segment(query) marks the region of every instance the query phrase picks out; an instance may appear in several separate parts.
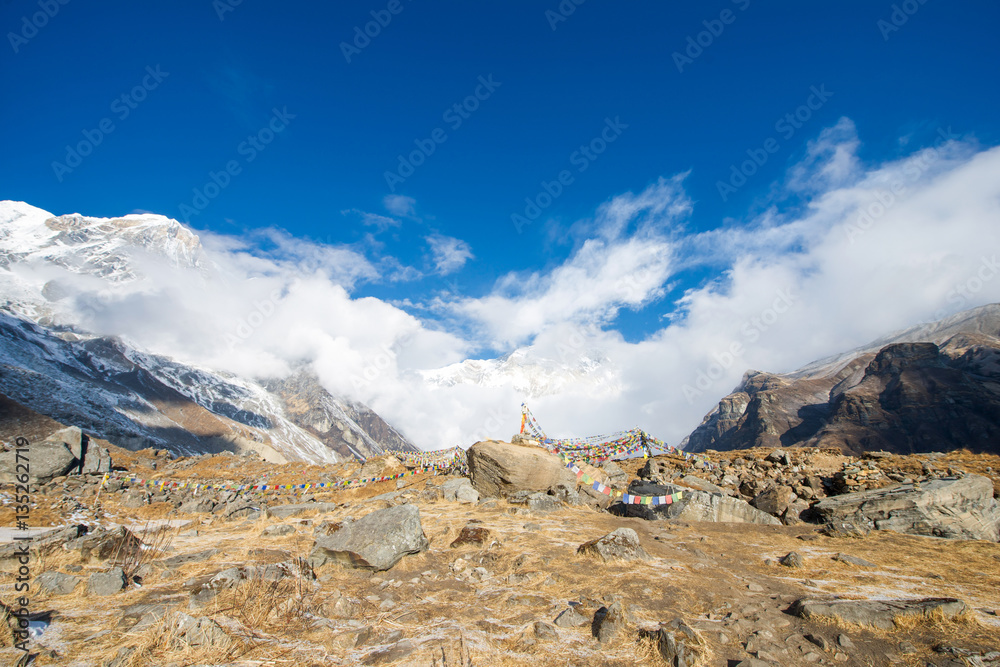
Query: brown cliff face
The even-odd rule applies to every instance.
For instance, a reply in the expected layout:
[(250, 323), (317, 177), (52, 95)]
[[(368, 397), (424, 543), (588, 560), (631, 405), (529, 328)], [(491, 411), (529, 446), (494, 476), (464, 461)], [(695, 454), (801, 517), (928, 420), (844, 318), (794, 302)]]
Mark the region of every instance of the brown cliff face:
[(733, 393), (721, 400), (719, 405), (687, 439), (686, 448), (691, 451), (800, 446), (835, 447), (847, 452), (882, 450), (903, 453), (942, 451), (965, 448), (975, 452), (999, 452), (1000, 444), (1000, 307), (991, 305), (882, 340), (871, 346), (822, 362), (815, 363), (796, 373), (777, 375), (750, 370)]

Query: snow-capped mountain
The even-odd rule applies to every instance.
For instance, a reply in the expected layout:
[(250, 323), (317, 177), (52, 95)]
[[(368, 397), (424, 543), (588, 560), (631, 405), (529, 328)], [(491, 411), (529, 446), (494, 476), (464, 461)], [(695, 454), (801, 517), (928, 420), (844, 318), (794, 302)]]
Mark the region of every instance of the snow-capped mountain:
[(562, 393), (568, 390), (585, 391), (591, 396), (614, 395), (622, 390), (620, 377), (610, 360), (601, 353), (594, 351), (565, 350), (559, 359), (544, 356), (530, 346), (521, 348), (495, 359), (479, 360), (468, 360), (439, 369), (424, 372), (423, 377), (428, 384), (444, 387), (465, 384), (489, 387), (509, 386), (528, 399)]
[(199, 367), (146, 351), (119, 337), (93, 335), (78, 320), (80, 294), (113, 294), (146, 278), (139, 267), (162, 265), (208, 274), (215, 270), (197, 235), (173, 219), (147, 214), (105, 219), (77, 215), (55, 216), (24, 203), (5, 201), (0, 202), (0, 393), (40, 413), (126, 448), (159, 447), (183, 454), (223, 450), (255, 450), (271, 460), (330, 462), (346, 457), (364, 457), (391, 449), (415, 450), (406, 439), (363, 404), (329, 394), (305, 366), (286, 379), (257, 380)]

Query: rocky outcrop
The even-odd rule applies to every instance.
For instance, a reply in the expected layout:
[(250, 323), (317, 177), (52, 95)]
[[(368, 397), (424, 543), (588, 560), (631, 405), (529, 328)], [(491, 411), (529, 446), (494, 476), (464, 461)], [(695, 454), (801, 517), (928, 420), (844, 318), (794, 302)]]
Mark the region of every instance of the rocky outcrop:
[(468, 449), (468, 462), (473, 486), (482, 496), (505, 497), (517, 491), (549, 492), (562, 485), (574, 489), (577, 479), (558, 458), (541, 448), (494, 441), (480, 441)]
[(967, 448), (975, 452), (1000, 452), (1000, 393), (995, 389), (1000, 378), (1000, 305), (994, 304), (891, 335), (856, 350), (817, 362), (795, 372), (779, 375), (748, 370), (739, 386), (712, 411), (682, 445), (690, 451), (727, 450), (761, 447), (797, 446), (834, 447), (849, 452), (880, 450), (904, 454)]
[(419, 553), (429, 548), (429, 543), (423, 532), (418, 509), (414, 504), (404, 504), (382, 510), (377, 510), (355, 521), (331, 524), (328, 534), (317, 536), (310, 557), (311, 564), (315, 567), (332, 561), (346, 567), (381, 571), (390, 569), (406, 555)]
[(584, 543), (578, 547), (578, 553), (596, 556), (605, 562), (616, 560), (645, 560), (648, 556), (641, 546), (638, 535), (633, 529), (622, 527), (597, 539)]
[(888, 630), (894, 629), (896, 621), (908, 617), (928, 617), (939, 612), (949, 619), (958, 616), (966, 610), (965, 602), (952, 598), (929, 598), (920, 600), (890, 600), (886, 601), (864, 600), (840, 600), (824, 601), (801, 599), (795, 602), (789, 609), (789, 613), (804, 618), (834, 619), (861, 625), (869, 625)]
[(68, 427), (53, 433), (43, 440), (29, 445), (26, 452), (19, 458), (15, 448), (0, 453), (0, 481), (13, 484), (18, 474), (26, 472), (31, 483), (46, 483), (52, 479), (78, 470), (81, 464), (83, 435), (78, 427)]
[(645, 496), (663, 496), (682, 492), (681, 499), (669, 504), (657, 505), (627, 504), (619, 503), (611, 506), (611, 510), (624, 516), (637, 517), (649, 520), (670, 519), (693, 521), (749, 523), (768, 525), (780, 525), (780, 520), (754, 507), (742, 500), (724, 495), (707, 493), (669, 484), (657, 484), (635, 480), (629, 487), (629, 494)]
[(902, 533), (943, 537), (957, 539), (980, 539), (1000, 542), (1000, 508), (993, 496), (993, 486), (990, 479), (977, 475), (967, 475), (963, 477), (934, 479), (918, 484), (904, 484), (861, 492), (844, 494), (824, 499), (813, 505), (812, 509), (823, 521), (838, 522), (847, 521), (874, 529), (891, 530)]

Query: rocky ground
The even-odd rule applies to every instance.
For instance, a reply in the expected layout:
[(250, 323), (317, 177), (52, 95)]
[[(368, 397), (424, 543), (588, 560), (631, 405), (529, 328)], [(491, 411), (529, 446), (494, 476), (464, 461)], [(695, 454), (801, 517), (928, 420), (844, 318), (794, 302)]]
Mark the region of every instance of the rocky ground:
[[(31, 605), (41, 632), (29, 643), (35, 664), (42, 665), (641, 665), (1000, 665), (1000, 543), (963, 534), (937, 538), (948, 512), (963, 530), (996, 531), (994, 494), (1000, 486), (1000, 456), (970, 454), (845, 456), (834, 450), (798, 449), (709, 452), (710, 465), (674, 457), (632, 460), (594, 470), (614, 488), (685, 489), (687, 501), (629, 517), (629, 508), (554, 478), (533, 487), (534, 470), (515, 489), (483, 479), (484, 468), (473, 465), (474, 485), (462, 477), (423, 474), (348, 490), (246, 493), (162, 490), (114, 480), (96, 497), (102, 474), (61, 476), (33, 485), (30, 525), (73, 527), (37, 537), (30, 563)], [(270, 464), (248, 457), (212, 456), (173, 459), (164, 452), (110, 450), (115, 469), (146, 479), (287, 483), (393, 475), (402, 468), (393, 458), (321, 467)], [(820, 512), (824, 504), (871, 492), (907, 498), (984, 479), (987, 500), (960, 489), (947, 496), (933, 495), (933, 508), (893, 507), (888, 517)], [(16, 605), (17, 561), (10, 544), (0, 546), (0, 600)], [(16, 524), (11, 488), (3, 486), (0, 526)], [(693, 521), (723, 507), (752, 522)], [(4, 634), (0, 651), (12, 663), (23, 655)]]

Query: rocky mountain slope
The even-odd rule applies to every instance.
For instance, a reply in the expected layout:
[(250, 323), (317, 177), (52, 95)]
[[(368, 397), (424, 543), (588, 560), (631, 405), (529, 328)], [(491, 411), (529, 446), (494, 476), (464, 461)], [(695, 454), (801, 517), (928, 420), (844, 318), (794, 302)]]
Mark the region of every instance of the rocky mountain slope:
[(898, 332), (855, 350), (813, 363), (793, 373), (782, 374), (748, 371), (740, 385), (720, 402), (683, 444), (686, 449), (697, 452), (712, 449), (720, 451), (763, 446), (809, 446), (836, 447), (845, 451), (883, 450), (901, 453), (944, 451), (962, 448), (986, 452), (1000, 452), (1000, 305), (991, 304), (935, 322)]
[(142, 278), (135, 257), (205, 273), (214, 270), (196, 235), (176, 221), (156, 215), (132, 215), (107, 220), (74, 215), (58, 217), (20, 202), (0, 202), (0, 393), (40, 413), (126, 448), (167, 448), (177, 454), (252, 450), (273, 461), (333, 462), (348, 456), (362, 458), (390, 449), (416, 451), (414, 447), (367, 406), (327, 392), (306, 368), (284, 379), (257, 380), (200, 368), (141, 350), (119, 338), (92, 335), (73, 319), (66, 296), (82, 284), (110, 289)]
[[(985, 539), (937, 539), (920, 530), (897, 531), (902, 515), (893, 512), (893, 525), (868, 525), (849, 511), (824, 526), (802, 522), (781, 511), (783, 521), (740, 523), (706, 516), (700, 497), (737, 502), (752, 495), (757, 510), (773, 516), (789, 498), (767, 492), (788, 485), (816, 506), (858, 498), (857, 488), (892, 496), (894, 476), (922, 484), (933, 505), (908, 507), (908, 512), (946, 523), (951, 507), (967, 508), (970, 498), (936, 496), (936, 486), (978, 481), (1000, 469), (997, 456), (968, 454), (849, 457), (833, 450), (749, 451), (711, 456), (710, 464), (670, 456), (624, 461), (612, 471), (621, 484), (681, 484), (685, 498), (678, 516), (670, 506), (628, 505), (654, 511), (643, 518), (593, 509), (575, 480), (541, 479), (539, 460), (564, 471), (561, 461), (539, 447), (518, 486), (488, 498), (477, 471), (472, 478), (421, 474), (345, 489), (249, 491), (236, 487), (265, 479), (273, 485), (354, 479), (368, 475), (355, 462), (311, 467), (220, 455), (173, 459), (156, 452), (111, 450), (117, 476), (101, 488), (101, 474), (70, 474), (32, 485), (31, 526), (54, 528), (35, 535), (29, 564), (35, 637), (27, 645), (36, 665), (131, 667), (151, 664), (460, 666), (665, 665), (797, 665), (999, 665), (998, 543)], [(19, 546), (0, 535), (0, 592), (13, 590)], [(14, 526), (15, 504), (11, 494), (0, 488), (0, 525)], [(12, 663), (23, 656), (8, 636), (0, 638), (0, 656)], [(193, 480), (214, 485), (200, 490), (179, 483)], [(988, 489), (979, 508), (996, 507)], [(717, 482), (722, 493), (695, 491)], [(549, 493), (532, 490), (555, 482)]]

